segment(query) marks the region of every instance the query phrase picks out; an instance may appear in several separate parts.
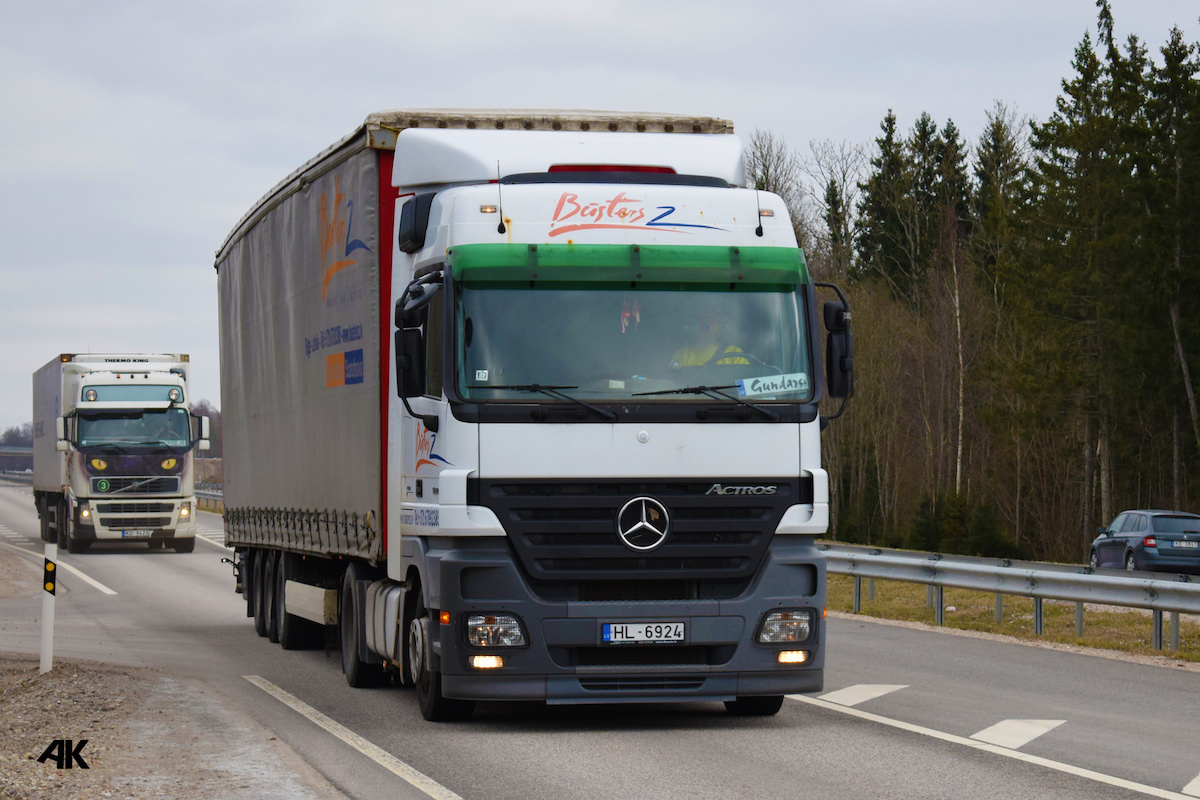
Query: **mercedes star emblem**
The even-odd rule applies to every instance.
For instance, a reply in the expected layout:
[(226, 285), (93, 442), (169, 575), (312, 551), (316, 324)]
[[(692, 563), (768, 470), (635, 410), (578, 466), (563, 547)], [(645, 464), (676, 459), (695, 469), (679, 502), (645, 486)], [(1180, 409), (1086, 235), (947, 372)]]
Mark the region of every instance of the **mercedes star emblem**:
[(654, 549), (663, 543), (669, 530), (669, 519), (665, 506), (653, 498), (643, 496), (632, 499), (623, 506), (617, 515), (617, 528), (619, 536), (625, 545), (636, 551), (646, 551)]

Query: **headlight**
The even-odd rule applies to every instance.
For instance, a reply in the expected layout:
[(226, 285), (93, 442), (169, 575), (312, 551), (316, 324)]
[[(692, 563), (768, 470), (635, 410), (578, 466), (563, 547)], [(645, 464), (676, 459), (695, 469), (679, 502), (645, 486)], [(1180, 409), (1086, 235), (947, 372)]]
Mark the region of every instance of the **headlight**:
[(85, 399), (88, 401), (96, 401), (98, 397), (98, 392), (94, 389), (88, 389), (85, 393)]
[(168, 397), (171, 402), (177, 402), (182, 398), (182, 394), (178, 388), (171, 388), (168, 393)]
[(504, 614), (494, 615), (470, 615), (467, 619), (467, 638), (470, 645), (477, 647), (522, 647), (526, 645), (526, 638), (520, 623), (515, 616)]
[(103, 471), (107, 469), (107, 462), (101, 459), (97, 458), (90, 459), (90, 465), (94, 470), (99, 471)]
[(190, 503), (183, 503), (180, 509), (180, 517), (184, 519), (188, 518), (190, 515)]
[(774, 611), (766, 616), (759, 631), (758, 642), (764, 644), (776, 644), (802, 642), (810, 637), (812, 629), (812, 616), (809, 610)]

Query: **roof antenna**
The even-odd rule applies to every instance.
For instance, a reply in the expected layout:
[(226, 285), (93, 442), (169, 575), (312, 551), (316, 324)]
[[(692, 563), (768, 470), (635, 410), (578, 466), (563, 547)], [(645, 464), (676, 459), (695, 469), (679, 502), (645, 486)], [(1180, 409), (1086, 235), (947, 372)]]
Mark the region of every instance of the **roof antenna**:
[(502, 194), (500, 176), (500, 162), (497, 160), (497, 178), (498, 200), (498, 209), (500, 217), (500, 221), (497, 228), (497, 232), (500, 234), (506, 234), (506, 228), (504, 218), (502, 199)]
[(759, 196), (759, 190), (756, 185), (755, 191), (757, 212), (757, 226), (755, 230), (756, 236), (760, 237), (764, 237), (764, 230), (762, 224), (762, 209)]

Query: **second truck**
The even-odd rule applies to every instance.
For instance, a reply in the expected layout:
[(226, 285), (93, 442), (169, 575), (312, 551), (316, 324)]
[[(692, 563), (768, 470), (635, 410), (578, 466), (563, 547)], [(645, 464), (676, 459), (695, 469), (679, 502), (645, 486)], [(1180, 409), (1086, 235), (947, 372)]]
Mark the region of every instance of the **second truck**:
[(151, 549), (169, 546), (179, 552), (192, 552), (195, 542), (194, 452), (208, 450), (209, 419), (192, 414), (187, 375), (190, 364), (187, 354), (109, 354), (64, 354), (46, 364), (33, 375), (34, 445), (34, 496), (44, 540), (74, 553), (86, 551), (96, 541), (145, 542)]
[(745, 187), (742, 145), (727, 121), (703, 117), (575, 112), (431, 111), (377, 113), (279, 184), (247, 213), (217, 253), (221, 332), (226, 544), (237, 551), (235, 574), (258, 632), (288, 648), (317, 646), (336, 635), (346, 679), (356, 687), (391, 679), (414, 685), (422, 715), (431, 720), (467, 717), (476, 701), (531, 700), (558, 703), (721, 701), (734, 714), (774, 714), (787, 694), (823, 688), (825, 561), (814, 540), (829, 527), (829, 485), (821, 460), (821, 399), (853, 393), (849, 312), (840, 291), (822, 307), (781, 198)]

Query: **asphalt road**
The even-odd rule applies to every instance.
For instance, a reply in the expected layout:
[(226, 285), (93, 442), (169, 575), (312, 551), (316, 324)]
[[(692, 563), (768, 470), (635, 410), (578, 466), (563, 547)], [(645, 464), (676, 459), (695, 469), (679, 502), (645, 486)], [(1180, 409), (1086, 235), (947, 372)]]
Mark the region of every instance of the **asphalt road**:
[[(201, 537), (193, 554), (146, 550), (143, 545), (95, 547), (88, 554), (62, 555), (54, 653), (155, 667), (200, 681), (282, 739), (345, 794), (366, 800), (438, 797), (539, 799), (811, 797), (832, 798), (1071, 798), (1200, 797), (1200, 672), (880, 624), (862, 619), (830, 618), (825, 691), (816, 697), (789, 699), (778, 716), (764, 719), (730, 718), (720, 704), (555, 707), (485, 704), (468, 723), (424, 723), (411, 690), (392, 688), (355, 691), (344, 684), (336, 651), (286, 652), (256, 636), (223, 557), (219, 516), (200, 514)], [(42, 549), (29, 489), (0, 482), (0, 547), (23, 550), (40, 561)], [(41, 598), (0, 600), (0, 649), (38, 652)]]

